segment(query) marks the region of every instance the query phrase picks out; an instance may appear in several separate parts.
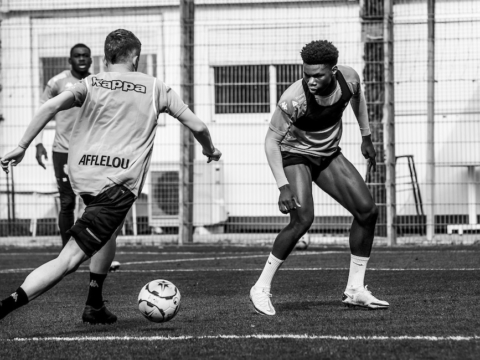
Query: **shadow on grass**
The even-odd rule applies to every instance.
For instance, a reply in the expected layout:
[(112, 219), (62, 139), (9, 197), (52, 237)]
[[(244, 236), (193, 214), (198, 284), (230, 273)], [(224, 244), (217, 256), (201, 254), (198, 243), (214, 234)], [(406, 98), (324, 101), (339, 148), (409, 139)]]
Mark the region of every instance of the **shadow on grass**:
[(296, 301), (279, 303), (274, 305), (277, 310), (282, 311), (290, 311), (294, 310), (299, 311), (306, 311), (317, 308), (328, 307), (337, 307), (341, 309), (342, 305), (340, 301), (323, 301), (319, 300), (317, 301)]

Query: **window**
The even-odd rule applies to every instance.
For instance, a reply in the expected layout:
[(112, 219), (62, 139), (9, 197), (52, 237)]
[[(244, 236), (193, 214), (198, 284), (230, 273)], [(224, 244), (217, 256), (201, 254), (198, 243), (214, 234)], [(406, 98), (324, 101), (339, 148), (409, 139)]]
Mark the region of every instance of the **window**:
[(40, 79), (40, 83), (42, 86), (42, 93), (47, 84), (49, 80), (60, 73), (65, 70), (70, 69), (70, 65), (68, 61), (69, 57), (45, 57), (40, 59), (41, 63)]
[(303, 69), (301, 64), (281, 64), (279, 65), (247, 65), (214, 67), (214, 80), (215, 114), (222, 114), (249, 113), (268, 113), (272, 111), (270, 101), (270, 94), (278, 101), (285, 90), (293, 83), (303, 77)]
[(277, 102), (279, 101), (281, 96), (286, 89), (292, 84), (303, 77), (303, 66), (295, 64), (293, 65), (275, 65), (276, 69), (277, 79), (276, 77), (277, 98)]
[(270, 113), (269, 96), (270, 96), (269, 87), (269, 65), (243, 65), (241, 66), (232, 66), (214, 67), (215, 97), (215, 114), (238, 113)]

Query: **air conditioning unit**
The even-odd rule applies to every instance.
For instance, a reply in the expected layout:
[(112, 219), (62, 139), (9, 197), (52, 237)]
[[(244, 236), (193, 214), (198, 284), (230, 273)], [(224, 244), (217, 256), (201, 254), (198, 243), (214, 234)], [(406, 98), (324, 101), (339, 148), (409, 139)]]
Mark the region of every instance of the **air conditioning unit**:
[[(208, 164), (202, 159), (194, 162), (194, 183), (193, 190), (194, 194), (193, 215), (193, 225), (197, 227), (217, 225), (227, 221), (227, 212), (225, 207), (223, 166), (223, 162), (213, 162)], [(148, 204), (149, 225), (153, 227), (177, 227), (179, 223), (179, 211), (180, 207), (179, 198), (179, 164), (169, 163), (152, 163), (147, 185), (149, 198)]]

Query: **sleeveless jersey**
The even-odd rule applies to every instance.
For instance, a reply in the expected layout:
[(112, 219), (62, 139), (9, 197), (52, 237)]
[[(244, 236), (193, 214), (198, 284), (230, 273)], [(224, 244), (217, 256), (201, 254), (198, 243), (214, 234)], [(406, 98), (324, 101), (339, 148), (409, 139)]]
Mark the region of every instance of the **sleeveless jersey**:
[(188, 108), (171, 88), (151, 76), (136, 72), (121, 73), (115, 72), (105, 72), (89, 76), (70, 89), (75, 98), (75, 104), (80, 107), (80, 113), (73, 127), (71, 136), (68, 162), (70, 181), (75, 192), (81, 195), (86, 194), (95, 196), (116, 184), (125, 186), (137, 196), (141, 190), (148, 171), (156, 131), (158, 115), (164, 111), (177, 118)]
[[(71, 109), (59, 112), (54, 118), (55, 122), (55, 135), (53, 145), (53, 152), (68, 153), (70, 136), (73, 128), (73, 125), (80, 111), (77, 107)], [(66, 90), (72, 87), (80, 80), (73, 76), (70, 70), (66, 70), (50, 79), (41, 97), (40, 102), (42, 104)]]
[(271, 119), (270, 129), (284, 137), (280, 144), (281, 151), (316, 156), (328, 156), (337, 151), (342, 134), (342, 115), (349, 102), (356, 102), (356, 106), (360, 108), (358, 121), (362, 124), (366, 124), (366, 128), (361, 128), (362, 134), (367, 136), (370, 132), (368, 128), (368, 118), (365, 100), (360, 87), (360, 80), (358, 75), (352, 68), (344, 66), (338, 66), (339, 69), (336, 74), (337, 86), (330, 96), (319, 96), (311, 94), (306, 83), (303, 79), (297, 81), (288, 88), (282, 95), (278, 104), (282, 115)]

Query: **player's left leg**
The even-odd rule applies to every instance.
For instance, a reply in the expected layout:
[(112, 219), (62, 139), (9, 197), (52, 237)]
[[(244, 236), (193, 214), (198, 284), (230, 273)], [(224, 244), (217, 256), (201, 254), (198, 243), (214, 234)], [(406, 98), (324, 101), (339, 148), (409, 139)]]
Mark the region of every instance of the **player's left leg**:
[(66, 233), (74, 224), (74, 216), (76, 200), (76, 196), (72, 188), (67, 171), (68, 154), (66, 153), (53, 152), (52, 156), (56, 180), (60, 198), (60, 209), (58, 217), (58, 222), (62, 243), (62, 247), (64, 247), (71, 237)]
[(116, 246), (116, 239), (122, 227), (122, 224), (112, 237), (101, 250), (92, 257), (90, 264), (90, 273), (89, 290), (82, 318), (83, 322), (87, 322), (91, 324), (110, 324), (117, 321), (117, 316), (107, 309), (103, 297), (103, 285), (108, 273), (111, 264), (115, 256)]
[(351, 257), (349, 277), (346, 289), (342, 300), (347, 305), (363, 306), (372, 309), (383, 309), (389, 306), (387, 302), (376, 299), (364, 285), (364, 278), (373, 243), (375, 226), (378, 215), (378, 210), (364, 181), (354, 166), (341, 154), (332, 158), (328, 164), (314, 181), (318, 186), (337, 201), (351, 213), (354, 218), (350, 232), (350, 240)]
[(21, 286), (13, 293), (8, 297), (1, 301), (0, 306), (0, 319), (44, 293), (61, 281), (65, 276), (75, 271), (79, 266), (83, 262), (89, 258), (73, 239), (67, 243), (58, 256), (58, 257), (42, 265), (29, 274)]

